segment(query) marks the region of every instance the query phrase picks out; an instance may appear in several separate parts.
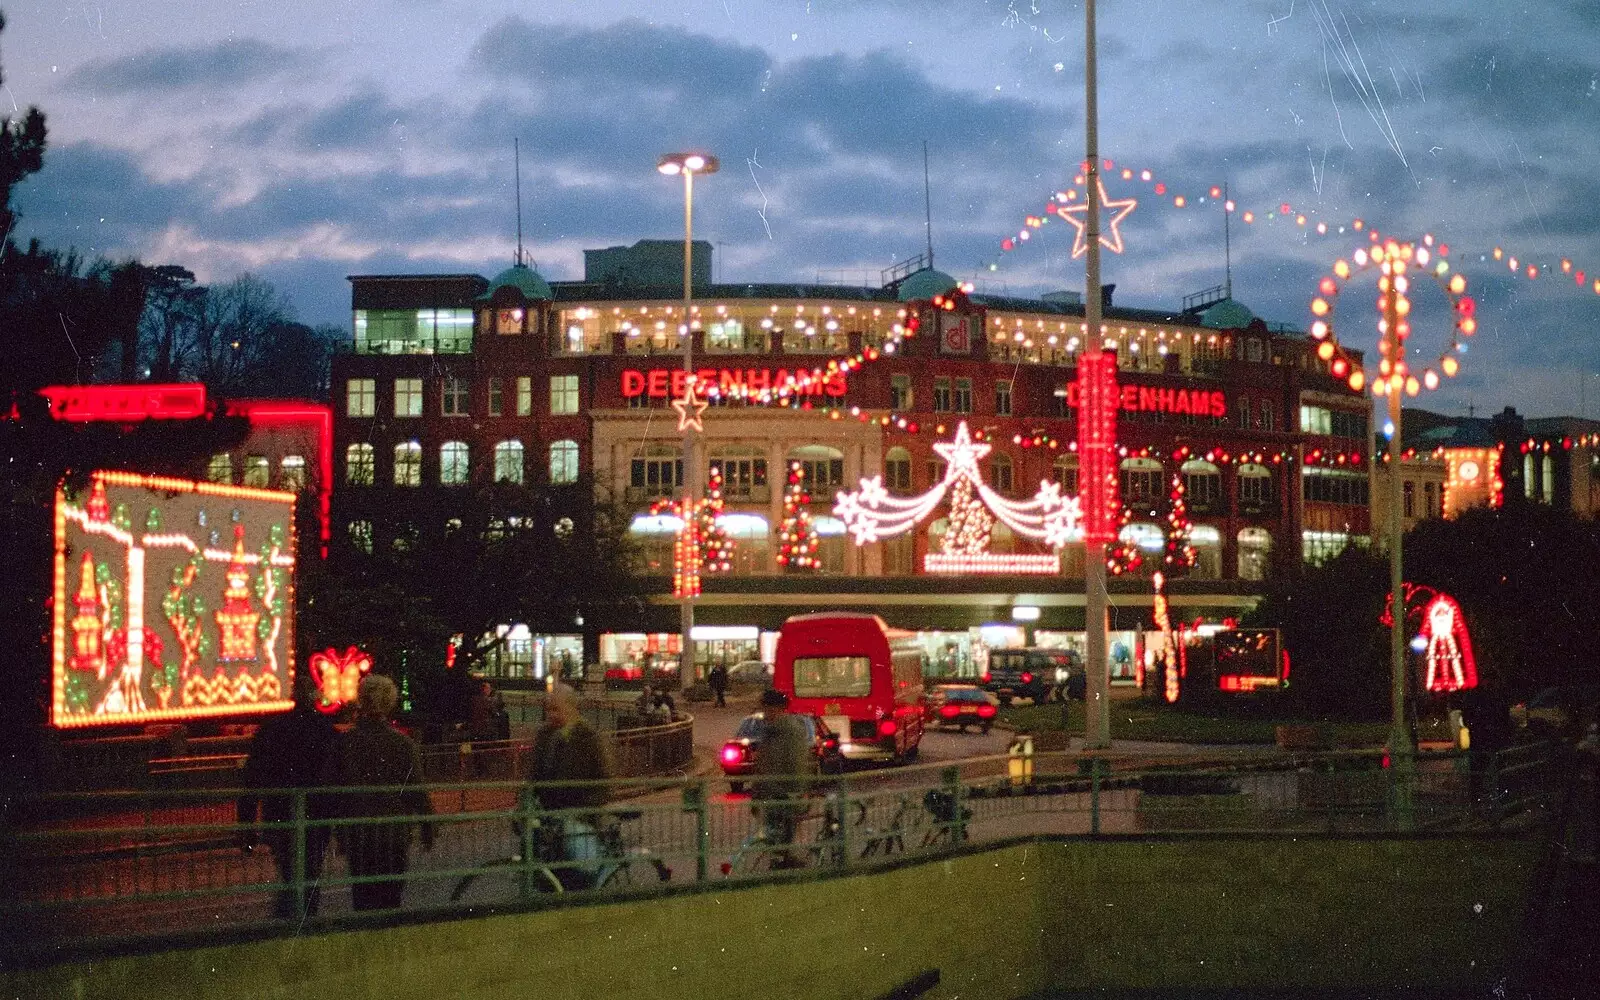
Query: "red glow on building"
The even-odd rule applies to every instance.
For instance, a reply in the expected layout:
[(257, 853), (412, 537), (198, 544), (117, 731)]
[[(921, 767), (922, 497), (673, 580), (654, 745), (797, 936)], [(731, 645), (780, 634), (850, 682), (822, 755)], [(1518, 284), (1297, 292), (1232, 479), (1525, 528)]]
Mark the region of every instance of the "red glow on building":
[(178, 420), (195, 419), (206, 415), (208, 404), (205, 385), (197, 383), (175, 384), (99, 385), (87, 386), (49, 386), (38, 391), (48, 400), (51, 414), (55, 419), (73, 422), (107, 421), (112, 422), (135, 422), (150, 419)]

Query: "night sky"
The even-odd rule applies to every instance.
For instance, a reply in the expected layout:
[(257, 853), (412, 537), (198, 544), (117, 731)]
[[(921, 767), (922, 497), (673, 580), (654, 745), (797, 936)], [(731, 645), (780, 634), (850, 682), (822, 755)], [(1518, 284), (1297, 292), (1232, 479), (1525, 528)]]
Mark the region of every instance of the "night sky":
[[(981, 0), (675, 0), (539, 0), (0, 0), (9, 24), (0, 41), (0, 109), (43, 107), (51, 129), (45, 169), (19, 188), (20, 236), (97, 255), (185, 265), (210, 282), (252, 271), (280, 286), (305, 322), (349, 325), (349, 274), (462, 271), (491, 275), (510, 263), (515, 247), (512, 137), (521, 139), (525, 242), (538, 269), (552, 280), (581, 278), (583, 249), (682, 236), (682, 186), (654, 171), (659, 152), (702, 147), (722, 157), (722, 172), (696, 186), (696, 234), (717, 244), (718, 281), (878, 282), (879, 270), (924, 249), (922, 141), (930, 144), (934, 246), (939, 267), (985, 291), (1025, 294), (1083, 286), (1082, 260), (1070, 260), (1072, 228), (1056, 220), (1008, 254), (999, 245), (1071, 180), (1083, 152), (1082, 3)], [(1222, 182), (1255, 223), (1233, 225), (1234, 296), (1266, 318), (1306, 326), (1317, 277), (1364, 238), (1338, 228), (1356, 218), (1396, 236), (1440, 235), (1481, 302), (1480, 329), (1456, 382), (1412, 402), (1437, 410), (1600, 415), (1600, 297), (1561, 273), (1561, 260), (1600, 275), (1600, 3), (1590, 0), (1513, 3), (1101, 0), (1101, 153), (1169, 185), (1166, 197), (1113, 174), (1107, 191), (1142, 199), (1125, 224), (1126, 253), (1104, 259), (1118, 304), (1175, 309), (1184, 294), (1223, 282), (1222, 208), (1204, 195)], [(1337, 316), (1346, 341), (1374, 355), (1372, 278), (1347, 293)], [(1417, 290), (1413, 344), (1436, 357), (1448, 325), (1440, 294)], [(1531, 282), (1489, 256), (1496, 245), (1542, 272)], [(1268, 215), (1284, 202), (1308, 216), (1308, 229)]]

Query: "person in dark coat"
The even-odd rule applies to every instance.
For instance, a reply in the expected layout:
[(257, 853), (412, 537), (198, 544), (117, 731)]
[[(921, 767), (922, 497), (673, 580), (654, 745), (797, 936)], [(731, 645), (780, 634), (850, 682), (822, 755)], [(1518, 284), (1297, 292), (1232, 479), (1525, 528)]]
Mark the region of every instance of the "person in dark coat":
[[(331, 719), (316, 708), (320, 696), (313, 679), (305, 673), (295, 676), (295, 706), (292, 711), (269, 718), (259, 726), (251, 742), (242, 777), (243, 786), (254, 793), (239, 797), (235, 808), (240, 827), (253, 827), (257, 823), (289, 823), (295, 819), (295, 796), (290, 794), (261, 794), (256, 792), (315, 788), (325, 783), (330, 758), (338, 736)], [(318, 883), (329, 838), (329, 828), (314, 823), (326, 817), (321, 796), (305, 797), (304, 865), (302, 871), (306, 887), (303, 912), (296, 912), (294, 887), (296, 841), (294, 828), (241, 829), (241, 843), (248, 852), (260, 841), (270, 849), (282, 886), (275, 900), (274, 915), (282, 919), (316, 915), (320, 893)]]
[(725, 694), (728, 684), (728, 671), (724, 665), (718, 664), (711, 669), (708, 676), (708, 684), (715, 697), (715, 707), (726, 707)]
[[(422, 770), (418, 746), (388, 722), (399, 700), (395, 685), (388, 677), (371, 674), (362, 680), (358, 692), (358, 718), (354, 729), (345, 735), (334, 754), (330, 785), (347, 787), (387, 786), (375, 791), (343, 792), (332, 796), (331, 811), (339, 817), (378, 820), (336, 827), (336, 840), (347, 860), (350, 875), (355, 878), (402, 875), (408, 868), (410, 842), (419, 818), (433, 815), (432, 802), (422, 786)], [(405, 883), (400, 877), (352, 884), (353, 907), (358, 910), (393, 909), (401, 905)], [(433, 849), (434, 825), (424, 820), (421, 824), (423, 850)], [(387, 817), (407, 817), (384, 823)]]
[[(593, 810), (543, 818), (540, 830), (539, 856), (549, 862), (588, 862), (599, 857), (604, 818), (600, 810), (610, 796), (604, 781), (614, 775), (608, 750), (593, 726), (580, 716), (576, 691), (564, 684), (553, 685), (545, 700), (545, 722), (535, 733), (528, 792), (542, 810)], [(558, 870), (557, 875), (569, 889), (580, 888), (588, 873), (574, 867)], [(545, 786), (542, 782), (591, 781), (591, 785)]]
[(761, 816), (767, 840), (778, 850), (776, 867), (796, 867), (802, 863), (787, 849), (794, 840), (799, 822), (805, 811), (806, 779), (818, 773), (818, 763), (807, 732), (799, 719), (788, 712), (789, 699), (785, 693), (768, 688), (760, 698), (765, 731), (756, 747), (751, 790), (752, 809)]

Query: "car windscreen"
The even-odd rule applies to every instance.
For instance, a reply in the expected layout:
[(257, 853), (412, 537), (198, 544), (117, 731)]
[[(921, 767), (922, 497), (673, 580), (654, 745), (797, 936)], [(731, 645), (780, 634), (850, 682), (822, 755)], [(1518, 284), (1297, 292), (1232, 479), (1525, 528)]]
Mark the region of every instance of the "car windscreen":
[(987, 701), (983, 693), (976, 689), (952, 689), (942, 692), (944, 699), (949, 702), (959, 701), (964, 702), (983, 702)]
[(764, 736), (766, 724), (764, 718), (757, 716), (751, 716), (743, 719), (736, 730), (735, 737), (758, 741)]
[(795, 696), (806, 698), (865, 697), (871, 693), (871, 661), (869, 656), (833, 656), (829, 657), (796, 657), (793, 665)]

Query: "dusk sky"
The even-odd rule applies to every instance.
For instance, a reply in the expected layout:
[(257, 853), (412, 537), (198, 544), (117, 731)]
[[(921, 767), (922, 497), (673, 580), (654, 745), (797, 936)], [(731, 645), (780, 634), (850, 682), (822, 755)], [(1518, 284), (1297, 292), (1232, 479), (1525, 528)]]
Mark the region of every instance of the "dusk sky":
[[(538, 269), (552, 281), (582, 277), (582, 249), (682, 236), (682, 187), (654, 171), (659, 152), (700, 147), (721, 156), (722, 172), (696, 186), (696, 235), (716, 243), (718, 281), (877, 282), (880, 270), (924, 248), (922, 141), (930, 145), (934, 248), (939, 267), (985, 291), (1030, 294), (1084, 285), (1069, 226), (1054, 221), (1008, 254), (999, 247), (1071, 179), (1083, 150), (1083, 4), (1050, 0), (677, 0), (673, 3), (456, 0), (0, 0), (9, 24), (0, 39), (3, 114), (40, 105), (51, 129), (45, 168), (19, 188), (20, 236), (96, 255), (184, 265), (209, 282), (254, 272), (289, 294), (302, 321), (350, 326), (348, 274), (500, 271), (515, 252), (512, 138), (521, 140), (525, 242)], [(1183, 295), (1223, 282), (1222, 207), (1200, 197), (1222, 182), (1257, 221), (1233, 224), (1234, 296), (1267, 319), (1306, 325), (1317, 278), (1365, 238), (1338, 228), (1356, 218), (1400, 237), (1432, 232), (1448, 243), (1481, 303), (1480, 329), (1455, 383), (1409, 402), (1450, 413), (1515, 406), (1526, 415), (1600, 414), (1600, 296), (1561, 273), (1561, 261), (1600, 276), (1600, 4), (1593, 0), (1451, 3), (1434, 0), (1243, 0), (1231, 3), (1101, 0), (1101, 153), (1167, 183), (1167, 197), (1113, 175), (1107, 192), (1141, 199), (1123, 229), (1127, 252), (1104, 259), (1117, 304), (1176, 309)], [(1375, 356), (1372, 277), (1340, 304), (1337, 322), (1346, 342)], [(1436, 357), (1450, 323), (1440, 294), (1416, 290), (1413, 345)], [(1533, 282), (1489, 256), (1496, 245), (1541, 271)], [(1267, 215), (1284, 202), (1309, 216), (1308, 229)]]

